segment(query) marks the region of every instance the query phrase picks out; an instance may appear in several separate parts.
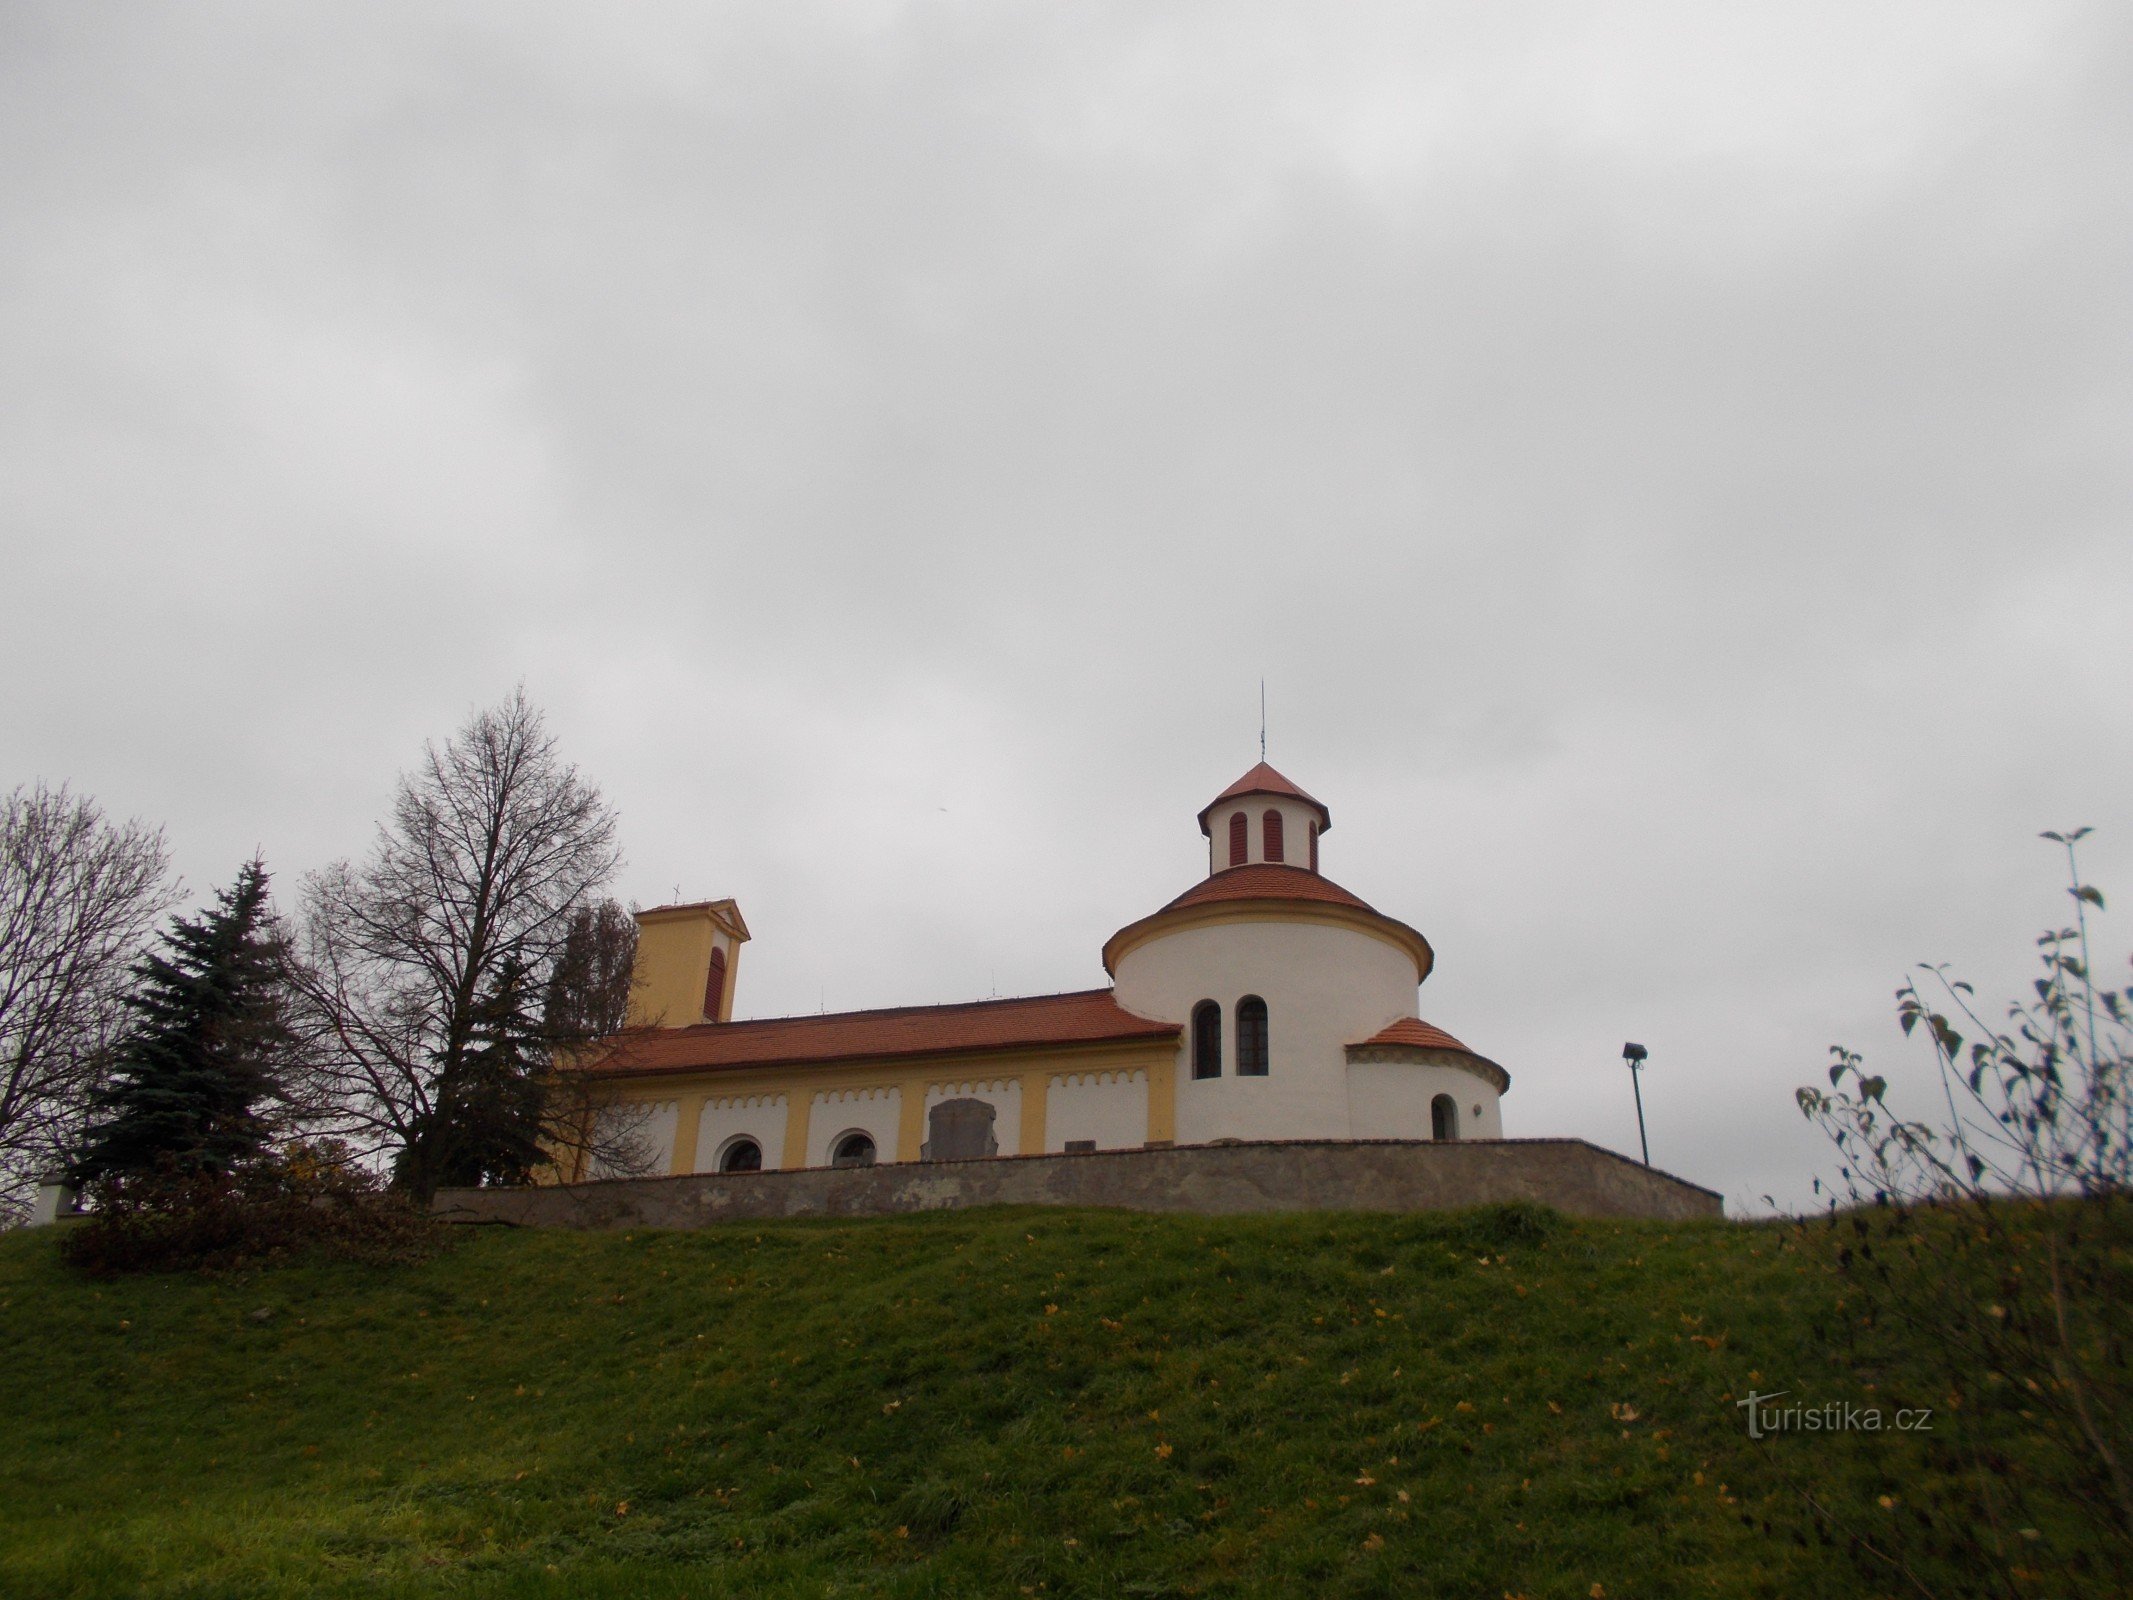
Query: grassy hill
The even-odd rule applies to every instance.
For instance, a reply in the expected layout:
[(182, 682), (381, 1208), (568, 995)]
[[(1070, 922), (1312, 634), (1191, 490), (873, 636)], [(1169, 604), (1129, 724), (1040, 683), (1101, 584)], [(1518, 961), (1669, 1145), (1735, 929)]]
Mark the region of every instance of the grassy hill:
[(13, 1597), (242, 1594), (667, 1595), (1808, 1595), (1858, 1592), (1853, 1562), (1805, 1533), (1802, 1486), (1857, 1532), (1897, 1513), (1931, 1439), (1884, 1432), (1749, 1439), (1735, 1399), (1752, 1387), (1802, 1400), (1929, 1404), (1896, 1367), (1867, 1373), (1834, 1358), (1824, 1330), (1844, 1322), (1827, 1265), (1776, 1227), (1571, 1222), (1518, 1209), (1417, 1217), (1329, 1215), (1204, 1219), (1087, 1211), (1002, 1210), (628, 1235), (478, 1231), (414, 1268), (297, 1265), (239, 1279), (159, 1277), (93, 1284), (60, 1267), (49, 1231), (0, 1237), (0, 1349), (7, 1446), (0, 1454), (0, 1592)]

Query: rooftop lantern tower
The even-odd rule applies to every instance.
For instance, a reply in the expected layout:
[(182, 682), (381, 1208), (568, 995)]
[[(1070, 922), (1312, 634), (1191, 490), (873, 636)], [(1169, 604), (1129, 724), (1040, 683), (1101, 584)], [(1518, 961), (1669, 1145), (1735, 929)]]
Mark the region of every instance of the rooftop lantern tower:
[(1319, 872), (1319, 838), (1331, 826), (1329, 809), (1262, 760), (1202, 809), (1198, 818), (1202, 833), (1209, 838), (1209, 875), (1244, 866), (1280, 865)]

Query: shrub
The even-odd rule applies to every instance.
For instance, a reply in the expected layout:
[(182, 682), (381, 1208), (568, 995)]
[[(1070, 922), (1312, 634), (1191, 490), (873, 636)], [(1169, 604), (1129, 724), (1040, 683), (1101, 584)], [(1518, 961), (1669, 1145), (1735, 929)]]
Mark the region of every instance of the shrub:
[(93, 1275), (182, 1270), (229, 1271), (311, 1253), (378, 1264), (418, 1259), (434, 1249), (441, 1227), (404, 1195), (387, 1191), (376, 1176), (349, 1162), (333, 1147), (300, 1146), (241, 1165), (230, 1173), (186, 1172), (171, 1164), (150, 1175), (101, 1181), (89, 1187), (89, 1218), (69, 1230), (59, 1246), (64, 1261)]
[(1499, 1247), (1543, 1243), (1561, 1231), (1565, 1218), (1554, 1208), (1531, 1201), (1519, 1200), (1480, 1207), (1472, 1213), (1471, 1232), (1478, 1242)]
[(1945, 1122), (1905, 1117), (1887, 1104), (1888, 1084), (1853, 1051), (1835, 1046), (1828, 1088), (1800, 1089), (1799, 1106), (1828, 1133), (1841, 1160), (1839, 1191), (1850, 1206), (1801, 1240), (1824, 1245), (1853, 1302), (1846, 1325), (1875, 1338), (1910, 1341), (1939, 1367), (1937, 1388), (1948, 1411), (2001, 1412), (2043, 1448), (2025, 1473), (1966, 1443), (1970, 1430), (1950, 1430), (1945, 1476), (1932, 1494), (1912, 1493), (1917, 1520), (1871, 1545), (1853, 1535), (1878, 1578), (1920, 1559), (1944, 1559), (1975, 1574), (1979, 1592), (2012, 1593), (2046, 1575), (2079, 1591), (2089, 1578), (2053, 1531), (2078, 1527), (2104, 1534), (2120, 1563), (2133, 1562), (2133, 1044), (2133, 992), (2097, 981), (2090, 960), (2089, 912), (2104, 910), (2103, 894), (2080, 880), (2073, 847), (2085, 831), (2044, 835), (2067, 850), (2073, 922), (2037, 939), (2043, 968), (2030, 999), (2008, 1005), (2004, 1022), (1987, 1019), (1967, 984), (1931, 967), (1896, 992), (1900, 1026), (1931, 1043), (1946, 1109)]

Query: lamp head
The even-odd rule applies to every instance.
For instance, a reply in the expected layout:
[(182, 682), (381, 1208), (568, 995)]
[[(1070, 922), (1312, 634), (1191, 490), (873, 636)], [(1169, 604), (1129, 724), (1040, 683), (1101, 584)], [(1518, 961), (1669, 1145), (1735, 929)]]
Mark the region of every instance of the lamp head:
[(1631, 1042), (1624, 1045), (1622, 1053), (1623, 1059), (1633, 1064), (1640, 1063), (1647, 1059), (1648, 1053), (1646, 1047), (1638, 1043)]

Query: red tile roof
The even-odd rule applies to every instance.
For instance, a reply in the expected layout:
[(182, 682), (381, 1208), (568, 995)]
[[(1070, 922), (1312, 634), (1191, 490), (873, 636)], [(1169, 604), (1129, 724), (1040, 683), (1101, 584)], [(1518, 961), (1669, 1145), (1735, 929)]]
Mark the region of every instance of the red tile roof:
[(1492, 1085), (1498, 1094), (1508, 1092), (1511, 1077), (1499, 1064), (1480, 1055), (1444, 1031), (1414, 1017), (1398, 1019), (1367, 1040), (1346, 1046), (1351, 1059), (1355, 1059), (1355, 1053), (1377, 1046), (1397, 1046), (1416, 1047), (1459, 1054), (1469, 1059), (1462, 1065)]
[(1418, 981), (1427, 976), (1434, 963), (1434, 954), (1424, 936), (1411, 927), (1378, 912), (1358, 897), (1320, 874), (1300, 867), (1263, 863), (1223, 869), (1212, 874), (1152, 914), (1116, 931), (1104, 947), (1105, 970), (1115, 973), (1118, 955), (1152, 934), (1156, 926), (1174, 913), (1227, 902), (1297, 902), (1336, 906), (1362, 914), (1390, 934), (1416, 958)]
[(1109, 988), (1065, 994), (942, 1005), (632, 1030), (616, 1037), (591, 1071), (622, 1074), (664, 1073), (807, 1065), (831, 1061), (966, 1052), (1003, 1051), (1052, 1045), (1177, 1038), (1179, 1026), (1135, 1016), (1118, 1006)]
[(1316, 808), (1320, 815), (1320, 832), (1330, 830), (1330, 812), (1324, 804), (1298, 787), (1263, 760), (1223, 791), (1200, 812), (1198, 818), (1203, 834), (1210, 834), (1209, 813), (1226, 801), (1247, 795), (1266, 794), (1301, 800)]
[(1448, 1033), (1416, 1018), (1409, 1017), (1396, 1021), (1369, 1039), (1361, 1042), (1365, 1046), (1388, 1045), (1406, 1045), (1476, 1054)]
[(1217, 871), (1165, 905), (1156, 915), (1178, 908), (1216, 902), (1256, 899), (1302, 900), (1338, 904), (1370, 912), (1374, 908), (1324, 876), (1301, 867), (1264, 863), (1227, 868)]

